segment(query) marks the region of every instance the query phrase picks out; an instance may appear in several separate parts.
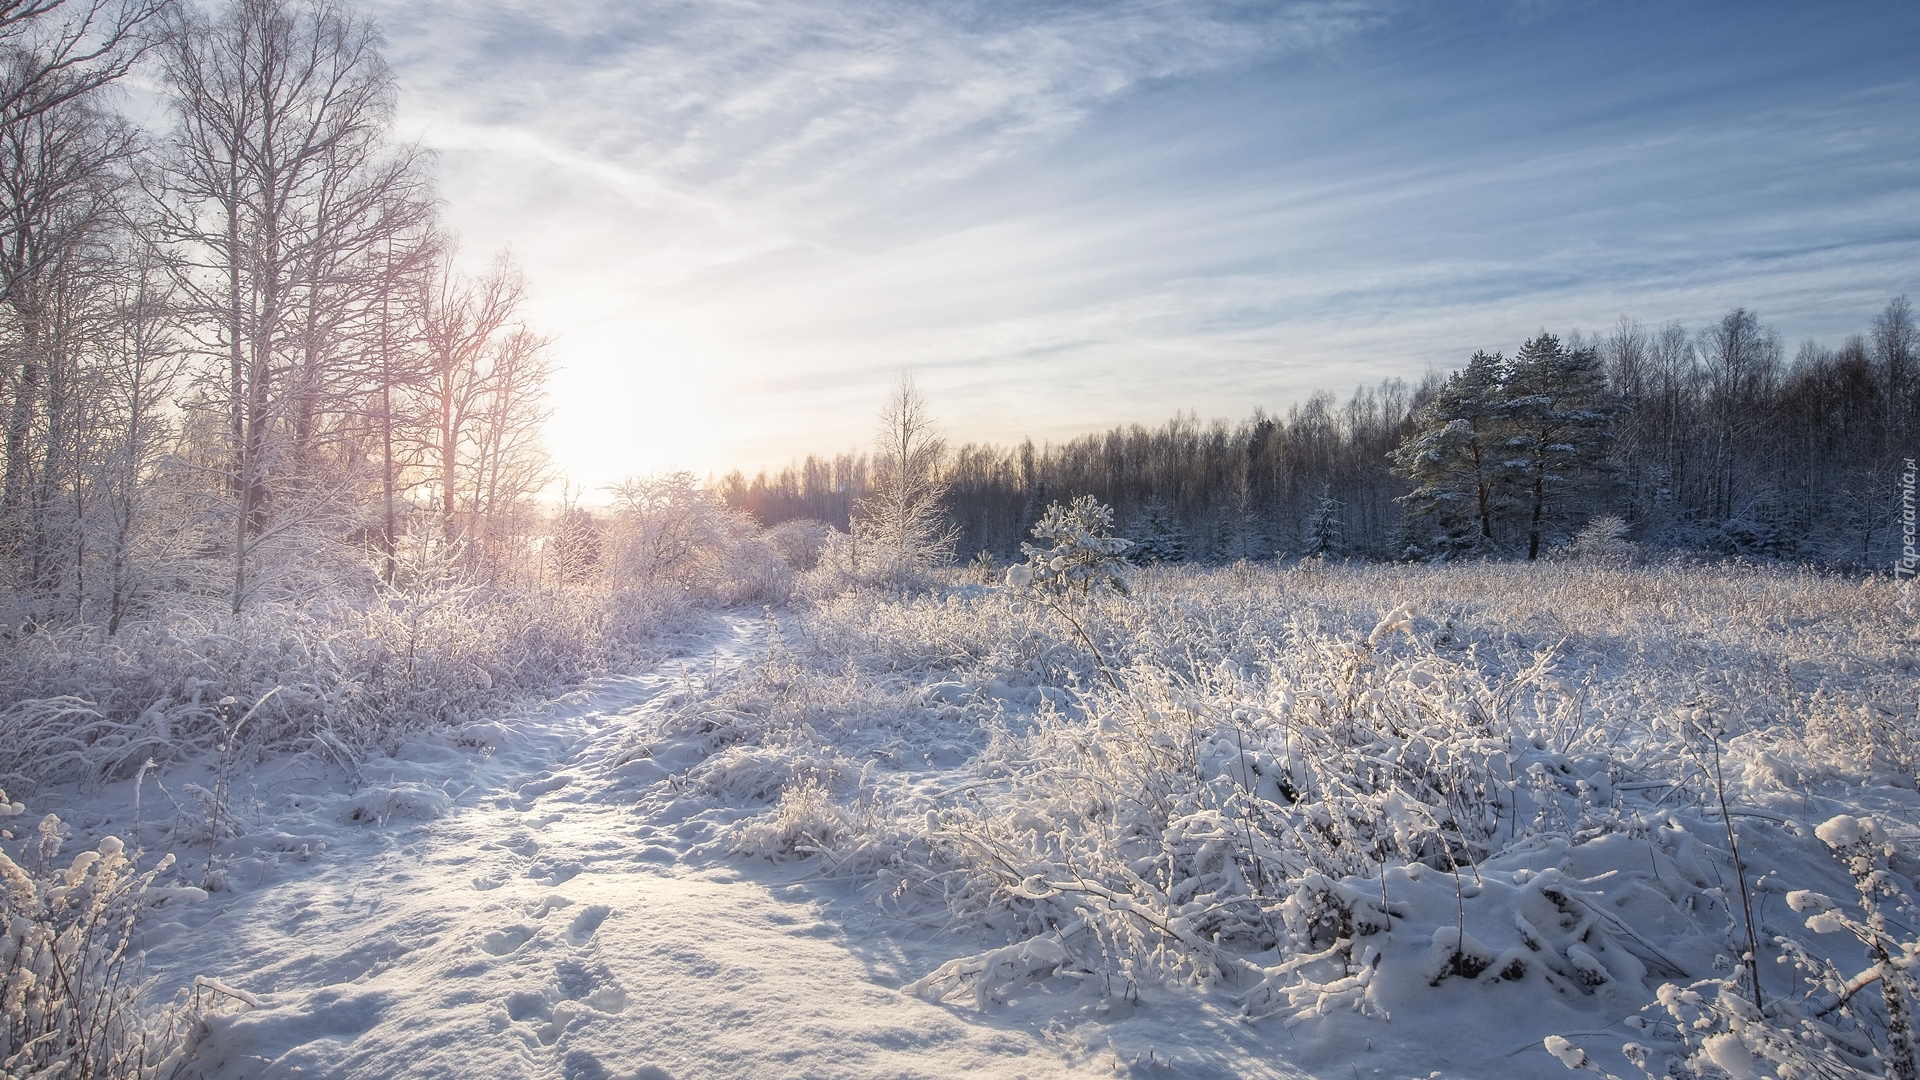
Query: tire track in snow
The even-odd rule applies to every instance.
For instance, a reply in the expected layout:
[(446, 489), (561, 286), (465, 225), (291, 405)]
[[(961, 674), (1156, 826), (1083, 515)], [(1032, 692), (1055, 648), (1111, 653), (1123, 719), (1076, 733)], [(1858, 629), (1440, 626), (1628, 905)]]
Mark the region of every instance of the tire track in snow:
[(649, 826), (634, 813), (634, 795), (608, 767), (625, 734), (658, 714), (669, 687), (740, 663), (762, 644), (759, 621), (727, 615), (724, 634), (699, 651), (642, 675), (603, 679), (527, 717), (490, 726), (493, 754), (413, 745), (407, 758), (367, 770), (376, 782), (466, 788), (449, 815), (417, 823), (345, 824), (344, 806), (366, 804), (365, 793), (319, 792), (309, 831), (328, 831), (329, 852), (304, 872), (224, 895), (150, 953), (150, 969), (165, 986), (205, 973), (259, 997), (260, 1006), (225, 1012), (210, 1023), (192, 1065), (209, 1080), (297, 1077), (557, 1077), (563, 1080), (659, 1080), (663, 1077), (1059, 1076), (1073, 1071), (1062, 1050), (1028, 1033), (965, 1023), (950, 1012), (872, 982), (864, 963), (839, 942), (842, 929), (728, 869), (675, 866), (672, 853), (637, 839)]

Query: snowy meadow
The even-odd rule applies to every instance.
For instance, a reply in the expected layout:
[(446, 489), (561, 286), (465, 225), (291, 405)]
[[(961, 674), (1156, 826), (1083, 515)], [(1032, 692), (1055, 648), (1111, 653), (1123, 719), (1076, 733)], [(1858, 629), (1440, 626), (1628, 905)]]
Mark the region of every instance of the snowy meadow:
[(767, 654), (688, 697), (657, 730), (637, 732), (624, 759), (659, 763), (660, 779), (640, 799), (651, 818), (698, 823), (696, 852), (774, 862), (796, 876), (831, 879), (912, 957), (903, 991), (972, 1013), (1052, 1018), (1080, 1036), (1105, 1026), (1134, 1066), (1148, 1053), (1232, 1073), (1203, 1043), (1154, 1022), (1157, 1004), (1179, 997), (1237, 1017), (1308, 1074), (1537, 1076), (1554, 1064), (1636, 1076), (1901, 1076), (1914, 831), (1914, 616), (1894, 582), (1774, 568), (1604, 564), (1354, 567), (1308, 563), (1138, 573), (1127, 596), (964, 585), (915, 596), (851, 595), (773, 615)]
[[(507, 610), (468, 594), (384, 606), (317, 639), (290, 609), (276, 639), (181, 620), (105, 650), (33, 653), (35, 696), (9, 706), (8, 1053), (69, 1039), (68, 1075), (854, 1075), (1539, 1076), (1565, 1067), (1619, 1076), (1782, 1077), (1908, 1075), (1916, 861), (1915, 614), (1898, 581), (1771, 566), (1585, 560), (1380, 566), (1322, 562), (1126, 569), (1073, 534), (1014, 568), (871, 581), (850, 576), (831, 536), (787, 543), (818, 562), (781, 580), (788, 601), (726, 608), (678, 590)], [(433, 617), (496, 621), (488, 631), (404, 632)], [(343, 671), (390, 672), (413, 641), (413, 680), (344, 679)], [(426, 642), (489, 642), (487, 655), (450, 655)], [(252, 685), (244, 712), (217, 689)], [(513, 678), (538, 669), (552, 691)]]

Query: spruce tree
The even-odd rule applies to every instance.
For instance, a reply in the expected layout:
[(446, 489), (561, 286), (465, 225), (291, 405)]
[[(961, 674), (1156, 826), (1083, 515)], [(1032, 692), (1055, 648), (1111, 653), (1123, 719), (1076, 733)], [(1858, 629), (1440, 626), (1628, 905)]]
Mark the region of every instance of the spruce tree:
[(1308, 516), (1305, 529), (1305, 538), (1308, 556), (1340, 558), (1348, 554), (1345, 533), (1345, 504), (1332, 496), (1330, 484), (1324, 483), (1316, 507)]
[(1137, 564), (1158, 563), (1179, 563), (1187, 560), (1187, 544), (1174, 509), (1163, 499), (1156, 496), (1148, 500), (1128, 530), (1134, 546), (1129, 551), (1129, 559)]

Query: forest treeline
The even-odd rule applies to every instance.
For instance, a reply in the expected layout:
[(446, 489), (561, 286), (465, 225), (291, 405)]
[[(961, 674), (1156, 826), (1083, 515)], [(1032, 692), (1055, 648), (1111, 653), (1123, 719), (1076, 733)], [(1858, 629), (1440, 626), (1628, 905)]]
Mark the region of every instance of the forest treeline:
[[(965, 444), (944, 454), (939, 471), (959, 553), (1011, 557), (1050, 503), (1087, 493), (1112, 507), (1135, 560), (1216, 561), (1318, 553), (1384, 559), (1538, 555), (1568, 542), (1596, 519), (1617, 518), (1613, 539), (1670, 549), (1860, 566), (1885, 565), (1899, 549), (1900, 474), (1920, 429), (1920, 343), (1909, 302), (1901, 296), (1836, 348), (1809, 340), (1792, 353), (1752, 310), (1740, 308), (1698, 331), (1673, 322), (1653, 328), (1626, 317), (1603, 335), (1537, 335), (1508, 357), (1481, 352), (1454, 373), (1360, 387), (1344, 400), (1324, 391), (1280, 414), (1206, 423), (1184, 413), (1153, 429), (1136, 424), (1046, 445)], [(718, 483), (722, 498), (768, 525), (811, 518), (846, 530), (869, 491), (866, 456), (851, 451), (748, 478), (736, 471)]]

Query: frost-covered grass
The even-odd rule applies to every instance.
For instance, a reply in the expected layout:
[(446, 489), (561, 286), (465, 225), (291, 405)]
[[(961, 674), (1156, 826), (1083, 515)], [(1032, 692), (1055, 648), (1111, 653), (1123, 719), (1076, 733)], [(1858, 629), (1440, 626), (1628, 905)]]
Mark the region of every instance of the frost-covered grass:
[(677, 592), (573, 588), (516, 592), (483, 589), (448, 579), (401, 590), (356, 590), (343, 595), (257, 604), (238, 616), (190, 605), (106, 635), (97, 625), (23, 632), (0, 648), (0, 782), (24, 791), (46, 781), (103, 779), (132, 775), (145, 761), (211, 760), (236, 741), (253, 752), (310, 753), (345, 763), (423, 726), (483, 718), (597, 672), (642, 664), (657, 652), (663, 636), (691, 619), (691, 604)]
[[(1916, 933), (1902, 906), (1915, 874), (1916, 626), (1894, 582), (1775, 568), (1594, 565), (1321, 566), (1140, 571), (1128, 596), (960, 586), (932, 596), (842, 595), (785, 616), (780, 646), (735, 676), (693, 692), (668, 721), (632, 741), (627, 769), (653, 782), (641, 806), (658, 820), (706, 819), (707, 851), (797, 863), (850, 880), (872, 904), (919, 935), (957, 932), (976, 945), (908, 986), (923, 997), (985, 1008), (1044, 987), (1079, 986), (1096, 1011), (1168, 988), (1200, 987), (1251, 1021), (1289, 1025), (1291, 1053), (1306, 1068), (1335, 1067), (1334, 1047), (1397, 1038), (1522, 1075), (1539, 1072), (1550, 1048), (1570, 1067), (1712, 1077), (1902, 1074), (1900, 1005)], [(1872, 843), (1830, 846), (1814, 827), (1843, 813), (1873, 818)]]

